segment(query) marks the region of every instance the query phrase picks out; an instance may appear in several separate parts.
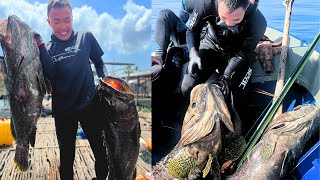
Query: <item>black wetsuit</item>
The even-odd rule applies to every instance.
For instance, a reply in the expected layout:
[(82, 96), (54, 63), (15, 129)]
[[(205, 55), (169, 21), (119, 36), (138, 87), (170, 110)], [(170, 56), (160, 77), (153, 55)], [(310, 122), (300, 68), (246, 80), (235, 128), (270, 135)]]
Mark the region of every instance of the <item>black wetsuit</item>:
[[(232, 28), (226, 26), (225, 24), (221, 23), (218, 13), (218, 0), (197, 0), (190, 18), (190, 24), (187, 33), (187, 40), (189, 52), (193, 46), (199, 52), (199, 56), (201, 59), (202, 69), (191, 75), (187, 71), (184, 76), (181, 88), (182, 93), (186, 96), (188, 96), (192, 88), (197, 84), (205, 82), (217, 69), (220, 74), (228, 73), (231, 77), (231, 89), (234, 99), (234, 105), (241, 119), (246, 119), (247, 100), (248, 82), (250, 81), (252, 70), (250, 67), (250, 56), (264, 33), (267, 25), (265, 18), (257, 8), (256, 10), (256, 5), (250, 4), (245, 13), (243, 20), (237, 25)], [(203, 39), (200, 43), (200, 34), (207, 21), (209, 24), (208, 31)], [(228, 61), (235, 56), (238, 61)]]
[(48, 52), (42, 44), (39, 48), (40, 50), (40, 58), (45, 76), (52, 82), (52, 103), (53, 115), (55, 119), (56, 132), (60, 151), (60, 178), (66, 180), (73, 179), (73, 164), (75, 156), (75, 143), (77, 130), (79, 121), (88, 139), (95, 158), (95, 166), (96, 174), (98, 179), (106, 179), (108, 171), (108, 161), (106, 153), (106, 149), (103, 144), (102, 132), (104, 125), (104, 112), (103, 107), (99, 105), (98, 97), (97, 99), (93, 74), (89, 59), (94, 63), (98, 77), (104, 77), (102, 56), (103, 52), (97, 41), (91, 33), (73, 32), (71, 36), (68, 40), (64, 41), (59, 40), (55, 35), (51, 35), (51, 40), (47, 46)]

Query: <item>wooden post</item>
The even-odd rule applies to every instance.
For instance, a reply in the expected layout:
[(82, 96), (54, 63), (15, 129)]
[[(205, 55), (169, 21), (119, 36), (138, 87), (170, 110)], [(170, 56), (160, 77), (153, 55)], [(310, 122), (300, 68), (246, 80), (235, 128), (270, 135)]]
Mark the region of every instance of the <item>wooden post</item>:
[[(284, 26), (282, 42), (282, 48), (280, 58), (279, 70), (278, 75), (275, 91), (273, 101), (278, 97), (280, 92), (282, 89), (284, 84), (285, 70), (287, 58), (289, 42), (289, 37), (290, 21), (292, 9), (292, 7), (294, 0), (284, 0), (283, 4), (286, 6), (286, 12)], [(274, 117), (275, 118), (282, 114), (282, 105), (280, 105), (278, 110)]]

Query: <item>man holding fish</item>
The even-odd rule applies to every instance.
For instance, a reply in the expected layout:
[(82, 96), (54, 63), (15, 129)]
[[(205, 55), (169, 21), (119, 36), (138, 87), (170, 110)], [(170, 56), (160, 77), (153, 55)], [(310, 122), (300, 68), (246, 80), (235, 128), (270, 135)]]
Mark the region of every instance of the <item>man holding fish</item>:
[(40, 57), (45, 76), (52, 82), (52, 103), (53, 115), (55, 119), (56, 132), (60, 150), (60, 178), (68, 180), (73, 179), (73, 164), (75, 156), (75, 145), (76, 133), (79, 121), (86, 134), (95, 157), (95, 168), (97, 179), (105, 180), (108, 172), (108, 159), (106, 153), (106, 149), (103, 144), (103, 125), (104, 109), (99, 104), (95, 88), (93, 75), (89, 59), (92, 61), (95, 66), (98, 77), (104, 77), (102, 56), (103, 52), (93, 34), (89, 32), (78, 32), (73, 30), (72, 22), (73, 24), (72, 8), (67, 0), (51, 0), (48, 5), (47, 12), (48, 17), (47, 21), (53, 32), (51, 36), (51, 40), (47, 46), (48, 52), (46, 49), (39, 34), (35, 34), (35, 38), (40, 50)]
[[(219, 77), (217, 82), (226, 98), (230, 98), (229, 93), (232, 89), (233, 100), (234, 106), (242, 121), (246, 121), (248, 113), (247, 110), (247, 93), (252, 71), (250, 67), (250, 59), (253, 59), (252, 54), (263, 35), (267, 25), (264, 17), (253, 2), (248, 0), (200, 0), (196, 3), (190, 18), (190, 23), (186, 35), (189, 53), (189, 64), (182, 81), (181, 90), (185, 96), (189, 96), (191, 89), (197, 84), (205, 82), (217, 69), (219, 73)], [(208, 30), (203, 40), (200, 41), (200, 35), (202, 28), (209, 21)]]

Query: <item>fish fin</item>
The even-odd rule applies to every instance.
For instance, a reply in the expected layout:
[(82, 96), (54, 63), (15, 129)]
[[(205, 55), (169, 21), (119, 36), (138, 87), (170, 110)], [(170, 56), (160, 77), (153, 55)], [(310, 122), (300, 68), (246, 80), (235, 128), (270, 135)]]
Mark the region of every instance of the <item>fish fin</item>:
[(34, 147), (36, 138), (36, 127), (31, 133), (29, 137), (29, 142), (32, 147)]
[(10, 125), (11, 133), (12, 135), (14, 140), (16, 140), (16, 134), (14, 124), (11, 118)]
[(248, 155), (248, 157), (254, 158), (256, 162), (263, 163), (267, 161), (267, 160), (271, 158), (271, 157), (274, 153), (276, 146), (276, 142), (272, 142), (262, 139), (254, 146)]
[(28, 162), (29, 148), (25, 146), (17, 144), (16, 149), (14, 160), (15, 163), (20, 170), (24, 172), (28, 170)]
[(212, 154), (210, 154), (207, 162), (205, 167), (204, 168), (202, 172), (203, 172), (203, 178), (205, 178), (208, 174), (210, 172), (212, 161), (213, 159)]
[(227, 115), (226, 117), (224, 114), (221, 114), (221, 120), (220, 118), (221, 121), (228, 129), (229, 130), (234, 133), (235, 132), (233, 124), (230, 117), (230, 120)]
[(281, 156), (282, 157), (283, 157), (282, 163), (281, 166), (280, 177), (284, 177), (285, 173), (284, 175), (285, 171), (284, 173), (285, 169), (285, 165), (287, 164), (288, 157), (287, 159), (288, 155), (288, 150), (287, 150), (283, 152)]
[(246, 147), (246, 142), (244, 137), (242, 136), (237, 136), (233, 138), (230, 138), (228, 142), (225, 143), (224, 153), (222, 155), (224, 156), (224, 160), (226, 161), (230, 160), (234, 161), (238, 159), (242, 154)]
[(184, 149), (182, 149), (173, 159), (168, 165), (167, 168), (171, 175), (172, 174), (174, 177), (179, 178), (184, 178), (188, 176), (188, 174), (194, 170), (195, 166), (195, 161), (193, 157)]
[(223, 95), (221, 91), (217, 85), (213, 84), (209, 87), (211, 88), (211, 92), (216, 94), (213, 96), (215, 99), (215, 103), (219, 104), (219, 106), (217, 106), (221, 109), (217, 112), (219, 112), (219, 117), (222, 119), (220, 119), (223, 123), (231, 132), (235, 132), (233, 124), (231, 120), (231, 116), (227, 106)]

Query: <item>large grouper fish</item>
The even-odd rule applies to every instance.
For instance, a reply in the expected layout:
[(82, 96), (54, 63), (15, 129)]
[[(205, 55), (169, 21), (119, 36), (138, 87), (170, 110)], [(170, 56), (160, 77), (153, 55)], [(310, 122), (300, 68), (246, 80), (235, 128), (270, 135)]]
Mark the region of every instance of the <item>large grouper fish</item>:
[(292, 179), (287, 175), (297, 162), (303, 153), (307, 144), (310, 140), (312, 136), (318, 136), (317, 132), (319, 131), (320, 123), (320, 110), (314, 105), (306, 104), (295, 107), (292, 112), (287, 112), (272, 120), (271, 124), (267, 128), (262, 136), (261, 140), (257, 143), (249, 154), (246, 161), (241, 165), (233, 175), (229, 177), (229, 180), (243, 180), (247, 179), (262, 180), (287, 179)]
[(223, 141), (225, 134), (234, 133), (235, 131), (233, 124), (231, 120), (231, 116), (220, 89), (215, 84), (206, 83), (195, 86), (192, 90), (190, 96), (190, 103), (184, 118), (181, 133), (181, 137), (179, 141), (172, 151), (158, 162), (153, 168), (152, 176), (154, 180), (188, 179), (196, 179), (205, 178), (210, 173), (213, 179), (220, 179), (220, 166), (218, 160), (224, 145), (223, 146)]
[(34, 32), (27, 24), (23, 22), (15, 15), (10, 15), (7, 20), (1, 20), (0, 35), (1, 46), (3, 50), (6, 72), (6, 87), (9, 93), (9, 100), (11, 112), (11, 131), (16, 143), (16, 148), (14, 161), (22, 171), (26, 171), (28, 168), (29, 144), (33, 147), (35, 146), (36, 126), (37, 120), (41, 114), (42, 102), (45, 92), (45, 83), (40, 60), (39, 57), (39, 50), (34, 38)]
[(109, 162), (109, 170), (108, 179), (113, 180), (135, 180), (136, 176), (136, 164), (138, 159), (140, 143), (139, 142), (141, 132), (138, 114), (135, 103), (134, 96), (134, 92), (126, 82), (120, 78), (108, 76), (101, 79), (97, 87), (99, 95), (106, 109), (106, 120), (104, 129), (105, 135), (105, 140), (108, 152)]

